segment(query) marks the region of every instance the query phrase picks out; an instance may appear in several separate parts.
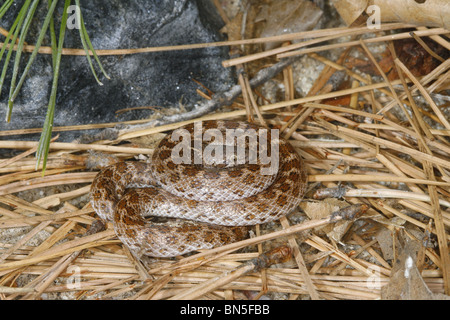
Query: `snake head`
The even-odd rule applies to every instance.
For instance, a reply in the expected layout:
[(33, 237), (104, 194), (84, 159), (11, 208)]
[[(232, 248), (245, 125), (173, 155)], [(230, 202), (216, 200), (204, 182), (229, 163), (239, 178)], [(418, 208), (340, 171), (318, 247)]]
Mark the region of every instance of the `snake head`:
[(99, 217), (105, 222), (111, 222), (113, 219), (115, 208), (117, 201), (116, 199), (95, 199), (95, 195), (91, 197), (91, 205)]

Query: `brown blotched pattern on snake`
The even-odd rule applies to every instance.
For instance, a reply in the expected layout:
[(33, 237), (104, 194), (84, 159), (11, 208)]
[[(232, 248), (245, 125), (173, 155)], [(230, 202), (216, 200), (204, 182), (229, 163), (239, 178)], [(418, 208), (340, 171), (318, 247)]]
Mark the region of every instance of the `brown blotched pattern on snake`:
[[(94, 179), (91, 189), (91, 205), (103, 221), (112, 221), (117, 235), (135, 256), (147, 255), (157, 257), (170, 257), (201, 249), (208, 249), (244, 239), (247, 234), (247, 226), (273, 221), (291, 212), (300, 202), (305, 191), (307, 176), (302, 160), (290, 144), (282, 139), (271, 139), (269, 129), (267, 141), (278, 144), (278, 171), (272, 175), (260, 175), (260, 167), (267, 167), (271, 164), (261, 164), (260, 158), (256, 164), (248, 164), (248, 153), (246, 164), (231, 164), (226, 157), (224, 163), (178, 164), (173, 161), (172, 150), (179, 142), (172, 140), (172, 134), (167, 135), (160, 143), (153, 155), (151, 163), (133, 162), (119, 162), (102, 170)], [(203, 121), (201, 129), (203, 134), (209, 129), (218, 129), (224, 136), (228, 129), (259, 130), (264, 128), (246, 122), (228, 121)], [(163, 224), (145, 221), (148, 216), (157, 216), (175, 218)], [(190, 124), (180, 129), (186, 129), (194, 139), (194, 125)], [(246, 148), (255, 148), (250, 138), (246, 143)], [(202, 153), (208, 147), (208, 143), (202, 142)]]

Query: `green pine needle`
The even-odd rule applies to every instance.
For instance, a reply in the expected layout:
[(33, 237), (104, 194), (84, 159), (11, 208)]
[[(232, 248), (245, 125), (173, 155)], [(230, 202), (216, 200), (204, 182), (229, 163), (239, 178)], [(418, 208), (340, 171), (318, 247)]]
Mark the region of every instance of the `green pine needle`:
[[(17, 44), (9, 95), (6, 121), (10, 122), (14, 102), (20, 92), (24, 82), (37, 55), (47, 32), (49, 30), (52, 52), (53, 81), (45, 120), (36, 155), (37, 160), (36, 165), (36, 170), (42, 161), (43, 166), (42, 173), (44, 175), (50, 146), (56, 103), (56, 99), (61, 60), (68, 17), (68, 9), (71, 4), (71, 0), (65, 0), (64, 5), (63, 14), (59, 31), (59, 37), (57, 41), (54, 18), (54, 13), (58, 0), (48, 0), (48, 10), (33, 50), (24, 69), (18, 81), (19, 69), (24, 43), (36, 10), (39, 0), (26, 0), (13, 23), (0, 51), (0, 61), (2, 61), (5, 52), (8, 51), (3, 63), (2, 72), (0, 76), (0, 94), (4, 83), (10, 59), (14, 50), (15, 43)], [(109, 79), (94, 49), (87, 33), (81, 13), (81, 8), (76, 11), (76, 17), (80, 23), (80, 38), (84, 48), (89, 66), (97, 82), (101, 85), (94, 67), (90, 54), (91, 51), (98, 66), (105, 77)], [(0, 7), (0, 20), (14, 2), (14, 0), (7, 0)], [(76, 7), (80, 8), (80, 0), (75, 0)]]
[[(58, 0), (54, 0), (51, 5), (45, 19), (40, 32), (39, 36), (37, 40), (33, 51), (30, 57), (23, 73), (18, 83), (13, 92), (10, 96), (9, 101), (10, 108), (12, 109), (12, 105), (19, 92), (27, 76), (32, 64), (34, 61), (44, 38), (50, 23), (51, 18), (55, 9)], [(22, 38), (18, 41), (24, 40)], [(23, 38), (27, 35), (25, 34)], [(15, 62), (17, 63), (17, 59)]]
[(36, 171), (42, 159), (43, 163), (42, 176), (45, 173), (46, 165), (50, 144), (53, 125), (56, 102), (56, 97), (60, 66), (61, 59), (65, 33), (67, 21), (67, 9), (70, 4), (70, 0), (65, 0), (64, 10), (61, 23), (60, 32), (56, 53), (54, 53), (55, 60), (54, 61), (54, 67), (52, 88), (46, 117), (43, 129), (36, 153), (37, 160), (36, 163)]
[[(8, 53), (5, 60), (2, 72), (0, 79), (0, 93), (3, 85), (6, 74), (7, 68), (9, 64), (10, 58), (13, 52), (13, 47), (16, 42), (19, 35), (19, 32), (23, 24), (26, 14), (26, 12), (29, 6), (31, 1), (29, 0), (22, 7), (12, 26), (10, 31), (3, 45), (2, 49), (0, 53), (0, 60), (1, 60), (6, 49), (8, 46)], [(6, 117), (6, 121), (10, 122), (10, 113), (9, 110)], [(12, 40), (10, 41), (12, 34)], [(17, 75), (17, 69), (16, 71), (16, 77)], [(14, 78), (14, 72), (13, 75)]]
[(31, 7), (28, 11), (21, 30), (17, 47), (16, 54), (14, 61), (13, 73), (10, 85), (10, 98), (8, 102), (8, 107), (7, 118), (9, 122), (11, 115), (13, 106), (14, 94), (15, 91), (20, 88), (23, 82), (19, 80), (18, 89), (16, 86), (16, 81), (20, 64), (20, 60), (22, 53), (25, 40), (27, 34), (33, 17), (37, 6), (40, 0), (34, 0)]

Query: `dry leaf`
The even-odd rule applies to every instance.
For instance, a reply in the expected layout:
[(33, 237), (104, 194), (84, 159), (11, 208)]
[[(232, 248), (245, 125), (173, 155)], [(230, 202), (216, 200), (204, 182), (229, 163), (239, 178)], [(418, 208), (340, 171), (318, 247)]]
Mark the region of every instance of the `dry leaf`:
[[(311, 30), (316, 26), (323, 14), (322, 10), (316, 6), (313, 2), (307, 1), (276, 0), (271, 2), (269, 5), (263, 6), (260, 12), (256, 18), (255, 22), (262, 21), (267, 21), (261, 32), (261, 37), (265, 37)], [(265, 48), (266, 50), (276, 47), (278, 43), (266, 43)]]
[[(310, 219), (319, 219), (324, 218), (329, 216), (333, 213), (345, 207), (348, 207), (348, 203), (344, 201), (339, 200), (331, 198), (318, 201), (310, 200), (303, 202), (300, 206), (302, 209)], [(339, 221), (337, 223), (318, 228), (315, 230), (325, 232), (327, 236), (338, 243), (347, 231), (349, 226), (352, 222), (350, 221)]]
[(404, 237), (401, 242), (405, 242), (401, 249), (400, 254), (392, 269), (389, 283), (381, 289), (381, 298), (387, 300), (450, 300), (450, 297), (442, 294), (436, 294), (430, 291), (430, 290), (424, 281), (419, 270), (416, 265), (417, 257), (417, 253), (420, 248), (420, 243)]
[(243, 14), (242, 12), (238, 12), (236, 16), (220, 30), (223, 33), (227, 34), (228, 38), (228, 40), (232, 41), (237, 40), (241, 40), (241, 36), (242, 18)]
[[(425, 48), (414, 39), (403, 39), (394, 42), (394, 47), (397, 55), (400, 61), (405, 64), (414, 76), (419, 77), (429, 74), (433, 70), (442, 62), (430, 55)], [(381, 76), (378, 70), (370, 60), (356, 57), (348, 57), (344, 64), (348, 68), (356, 68), (360, 71), (367, 74)], [(380, 53), (380, 58), (377, 57), (378, 63), (381, 68), (391, 81), (399, 79), (392, 56), (389, 49), (387, 47), (384, 52)], [(450, 56), (450, 52), (444, 47), (429, 39), (422, 39), (429, 48), (438, 56), (445, 60)]]
[(364, 23), (371, 18), (376, 18), (375, 15), (378, 15), (380, 22), (401, 22), (405, 23), (425, 26), (450, 28), (450, 2), (447, 0), (359, 0), (334, 0), (333, 2), (335, 7), (343, 19), (348, 25)]
[(386, 260), (390, 260), (394, 259), (393, 241), (392, 232), (392, 231), (386, 228), (380, 228), (379, 232), (377, 232), (376, 236), (375, 236), (380, 246), (381, 252), (382, 250), (383, 258)]
[(368, 5), (369, 0), (334, 0), (333, 3), (334, 6), (340, 15), (347, 25), (351, 25), (363, 14), (366, 9)]

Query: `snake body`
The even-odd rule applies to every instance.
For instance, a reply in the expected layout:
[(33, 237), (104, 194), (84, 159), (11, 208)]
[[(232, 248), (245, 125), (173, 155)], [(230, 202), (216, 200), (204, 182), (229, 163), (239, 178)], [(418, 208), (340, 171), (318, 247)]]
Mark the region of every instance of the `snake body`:
[[(202, 159), (203, 163), (180, 163), (174, 160), (174, 150), (179, 142), (170, 134), (163, 138), (154, 153), (150, 163), (133, 161), (119, 162), (100, 171), (93, 181), (91, 189), (91, 203), (98, 216), (106, 222), (112, 222), (117, 235), (135, 256), (172, 257), (200, 249), (207, 249), (243, 239), (247, 234), (247, 226), (273, 221), (291, 212), (300, 202), (305, 191), (307, 177), (301, 158), (286, 140), (280, 138), (272, 139), (270, 132), (267, 141), (271, 141), (267, 149), (274, 144), (278, 147), (278, 170), (271, 175), (261, 175), (261, 168), (268, 167), (268, 163), (249, 163), (249, 154), (245, 154), (248, 163), (243, 164), (225, 157), (223, 162), (217, 161), (213, 162)], [(225, 150), (228, 145), (220, 145), (217, 133), (224, 134), (232, 130), (244, 132), (263, 130), (262, 127), (244, 122), (226, 121), (203, 121), (201, 128), (201, 135), (203, 139), (210, 129), (214, 130), (217, 153), (217, 145)], [(207, 151), (214, 143), (207, 145), (203, 140), (200, 150), (195, 143), (195, 124), (190, 124), (180, 129), (191, 134), (192, 140), (187, 142), (192, 149), (191, 161), (196, 154)], [(176, 218), (163, 223), (151, 222), (145, 219), (150, 216)], [(245, 143), (248, 148), (256, 147), (250, 139)], [(258, 146), (260, 151), (265, 149)]]

